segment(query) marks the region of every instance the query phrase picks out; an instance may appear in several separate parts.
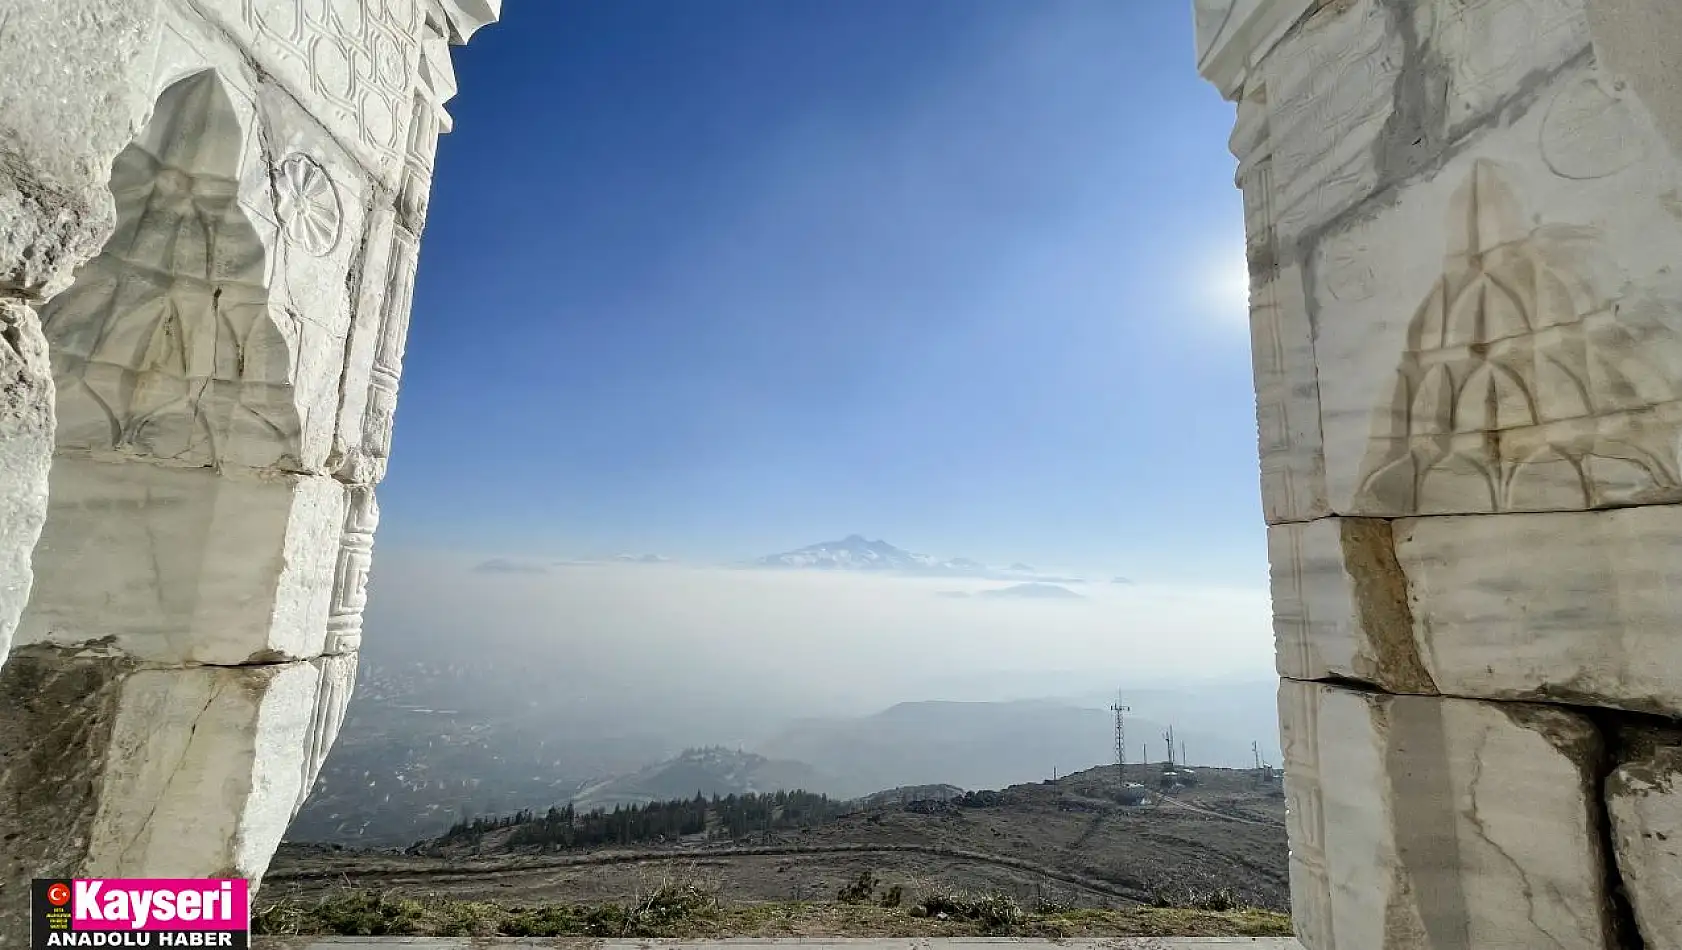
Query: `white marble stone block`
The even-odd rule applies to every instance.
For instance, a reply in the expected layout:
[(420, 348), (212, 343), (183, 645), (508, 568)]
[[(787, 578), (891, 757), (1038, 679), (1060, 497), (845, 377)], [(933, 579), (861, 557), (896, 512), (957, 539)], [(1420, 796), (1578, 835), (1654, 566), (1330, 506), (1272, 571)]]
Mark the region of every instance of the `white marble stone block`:
[[(378, 508), (372, 490), (385, 471), (434, 152), (456, 86), (449, 50), (498, 17), (501, 0), (46, 0), (0, 6), (0, 650), (17, 647), (0, 681), (0, 887), (10, 894), (37, 875), (244, 876), (257, 880), (337, 736), (354, 679)], [(22, 935), (21, 907), (0, 905), (0, 944)]]
[(1682, 950), (1682, 917), (1676, 910), (1682, 907), (1682, 791), (1677, 782), (1682, 773), (1682, 735), (1640, 736), (1628, 757), (1623, 760), (1606, 780), (1606, 801), (1618, 871), (1647, 950)]
[(1278, 44), (1256, 69), (1251, 84), (1265, 91), (1273, 159), (1273, 201), (1278, 239), (1288, 247), (1372, 194), (1384, 183), (1379, 141), (1392, 117), (1397, 76), (1405, 65), (1404, 44), (1387, 4), (1378, 0), (1354, 0), (1325, 5)]
[(225, 872), (259, 880), (320, 763), (325, 715), (336, 708), (342, 721), (342, 697), (348, 695), (354, 674), (354, 657), (337, 657), (308, 662), (229, 668), (206, 667), (138, 671), (125, 679), (111, 733), (107, 767), (101, 783), (100, 807), (92, 825), (85, 868), (89, 876), (209, 876)]
[(95, 253), (114, 222), (108, 185), (111, 160), (133, 137), (153, 95), (145, 83), (162, 24), (158, 0), (54, 0), (7, 3), (0, 49), (0, 183), (0, 295), (43, 299), (65, 288), (73, 269)]
[(203, 5), (220, 26), (229, 31), (266, 70), (292, 94), (307, 102), (321, 123), (353, 148), (358, 159), (389, 187), (396, 188), (402, 172), (402, 157), (410, 122), (425, 4), (417, 0), (321, 3), (304, 0), (212, 0)]
[[(362, 220), (362, 173), (283, 96), (260, 96), (239, 77), (202, 65), (165, 88), (144, 131), (115, 158), (111, 185), (117, 213), (116, 228), (97, 256), (77, 271), (74, 283), (42, 308), (60, 405), (57, 441), (61, 451), (117, 452), (187, 463), (323, 471), (331, 445), (351, 309), (345, 278), (354, 270)], [(169, 32), (171, 56), (184, 61), (197, 53), (185, 38)]]
[(1397, 559), (1407, 577), (1419, 655), (1444, 693), (1500, 699), (1543, 699), (1682, 716), (1682, 570), (1682, 506), (1667, 505), (1600, 511), (1404, 519), (1393, 523)]
[(1535, 100), (1508, 125), (1477, 134), (1475, 147), (1454, 156), (1430, 178), (1407, 183), (1390, 200), (1318, 242), (1313, 253), (1311, 287), (1328, 495), (1335, 512), (1378, 516), (1566, 510), (1682, 500), (1675, 446), (1682, 418), (1682, 274), (1674, 264), (1682, 249), (1682, 172), (1636, 104), (1589, 64), (1565, 69), (1535, 90)]
[[(1646, 103), (1597, 60), (1584, 0), (1492, 0), (1466, 5), (1345, 0), (1319, 4), (1280, 39), (1251, 36), (1268, 54), (1245, 72), (1235, 152), (1240, 155), (1253, 272), (1252, 297), (1264, 503), (1269, 523), (1312, 519), (1328, 513), (1377, 516), (1573, 509), (1682, 500), (1682, 478), (1670, 447), (1682, 418), (1674, 388), (1682, 381), (1682, 277), (1671, 264), (1682, 249), (1682, 167)], [(1199, 8), (1200, 30), (1226, 14), (1211, 3)]]
[[(8, 807), (0, 810), (0, 888), (20, 894), (30, 878), (48, 876), (245, 877), (258, 882), (341, 721), (357, 663), (353, 655), (311, 661), (234, 667), (142, 668), (128, 660), (25, 647), (15, 653), (0, 679), (0, 696), (8, 713), (0, 722), (0, 794)], [(19, 938), (27, 929), (24, 903), (0, 901), (0, 938)]]
[(1268, 538), (1277, 663), (1280, 675), (1297, 679), (1341, 678), (1364, 682), (1393, 692), (1434, 693), (1437, 687), (1421, 662), (1408, 605), (1407, 582), (1396, 560), (1390, 523), (1382, 520), (1325, 518), (1313, 522), (1270, 526)]
[(1582, 717), (1551, 707), (1418, 696), (1391, 696), (1286, 680), (1280, 693), (1292, 874), (1292, 901), (1298, 936), (1308, 950), (1434, 950), (1444, 947), (1581, 950), (1613, 950), (1617, 947), (1600, 835), (1597, 777), (1604, 751), (1594, 726)]
[(325, 652), (335, 564), (346, 511), (346, 488), (332, 478), (271, 473), (226, 473), (199, 468), (170, 468), (139, 462), (116, 463), (61, 456), (54, 462), (48, 520), (35, 555), (37, 579), (31, 603), (19, 628), (17, 643), (95, 649), (162, 664), (210, 663), (223, 665), (316, 657)]
[(1302, 679), (1351, 679), (1394, 692), (1443, 694), (1484, 699), (1566, 702), (1682, 717), (1682, 647), (1674, 633), (1682, 624), (1682, 506), (1664, 505), (1612, 510), (1397, 519), (1329, 519), (1268, 529), (1279, 670), (1285, 676)]

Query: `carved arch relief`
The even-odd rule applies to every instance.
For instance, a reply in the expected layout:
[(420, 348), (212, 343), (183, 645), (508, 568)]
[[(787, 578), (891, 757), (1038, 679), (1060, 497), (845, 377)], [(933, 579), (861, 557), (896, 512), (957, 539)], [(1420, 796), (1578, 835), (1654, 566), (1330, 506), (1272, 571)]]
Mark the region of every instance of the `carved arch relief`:
[(174, 83), (161, 94), (147, 128), (114, 161), (111, 184), (119, 221), (100, 254), (79, 270), (72, 287), (42, 309), (57, 387), (59, 448), (119, 451), (204, 465), (232, 462), (255, 466), (296, 464), (302, 432), (292, 385), (294, 349), (269, 304), (266, 249), (241, 204), (238, 189), (245, 137), (230, 97), (215, 72), (206, 70)]
[(1398, 515), (1580, 509), (1661, 499), (1682, 490), (1676, 447), (1682, 403), (1667, 366), (1682, 365), (1682, 341), (1665, 326), (1619, 318), (1601, 234), (1595, 228), (1553, 225), (1535, 227), (1506, 171), (1495, 161), (1478, 160), (1450, 201), (1449, 238), (1442, 276), (1418, 307), (1411, 321), (1389, 404), (1378, 409), (1361, 476), (1358, 508)]

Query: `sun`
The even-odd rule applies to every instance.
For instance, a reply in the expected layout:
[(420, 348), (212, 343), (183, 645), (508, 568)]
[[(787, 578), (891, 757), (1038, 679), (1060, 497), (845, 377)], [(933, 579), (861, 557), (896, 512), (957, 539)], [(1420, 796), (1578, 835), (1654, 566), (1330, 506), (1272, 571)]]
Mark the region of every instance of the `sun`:
[(1204, 255), (1200, 264), (1190, 276), (1195, 287), (1199, 305), (1217, 326), (1249, 330), (1250, 277), (1243, 239), (1231, 241), (1225, 241)]

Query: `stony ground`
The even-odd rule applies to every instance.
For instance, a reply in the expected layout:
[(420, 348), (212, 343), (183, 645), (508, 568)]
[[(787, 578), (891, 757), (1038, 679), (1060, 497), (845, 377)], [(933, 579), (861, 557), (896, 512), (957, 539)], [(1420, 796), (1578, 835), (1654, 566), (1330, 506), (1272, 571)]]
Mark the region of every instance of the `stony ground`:
[[(1000, 895), (1027, 909), (1064, 906), (1121, 915), (1061, 919), (1055, 923), (1072, 934), (1149, 933), (1173, 919), (1174, 908), (1157, 908), (1153, 919), (1139, 905), (1242, 906), (1283, 913), (1288, 907), (1284, 806), (1276, 785), (1262, 784), (1249, 771), (1198, 770), (1199, 784), (1158, 803), (1129, 807), (1113, 803), (1114, 767), (1071, 775), (1057, 782), (1017, 786), (1001, 791), (998, 806), (925, 814), (891, 806), (843, 818), (825, 826), (721, 845), (690, 842), (662, 848), (614, 849), (558, 854), (509, 853), (493, 838), (441, 858), (291, 845), (282, 849), (265, 880), (261, 899), (298, 909), (361, 892), (432, 901), (493, 902), (498, 907), (627, 903), (675, 882), (698, 887), (721, 898), (720, 934), (750, 935), (839, 932), (823, 928), (846, 925), (861, 935), (934, 933), (963, 922), (908, 917), (904, 911), (835, 905), (837, 890), (867, 871), (879, 877), (883, 889), (899, 884), (909, 902), (940, 894)], [(1232, 921), (1216, 921), (1218, 934), (1249, 933)], [(1153, 775), (1138, 767), (1128, 778), (1140, 782)]]
[(285, 900), (261, 904), (253, 920), (256, 933), (263, 935), (449, 936), (709, 938), (726, 937), (950, 937), (973, 936), (1060, 937), (1178, 936), (1290, 936), (1288, 916), (1256, 909), (1145, 908), (1103, 909), (1054, 907), (1023, 908), (1008, 898), (949, 896), (922, 899), (917, 904), (885, 907), (878, 903), (847, 903), (836, 901), (726, 903), (703, 891), (668, 887), (622, 903), (578, 904), (463, 901), (437, 897), (398, 897), (367, 891), (343, 891), (313, 900)]

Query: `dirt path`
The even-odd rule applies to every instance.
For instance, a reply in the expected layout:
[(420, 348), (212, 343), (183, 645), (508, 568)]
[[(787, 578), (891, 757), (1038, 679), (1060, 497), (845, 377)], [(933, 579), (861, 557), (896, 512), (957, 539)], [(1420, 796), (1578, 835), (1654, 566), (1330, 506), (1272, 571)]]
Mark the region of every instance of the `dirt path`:
[(1166, 795), (1157, 794), (1158, 800), (1192, 812), (1228, 821), (1261, 827), (1274, 828), (1284, 827), (1282, 823), (1270, 822), (1250, 819), (1215, 811), (1185, 802)]

